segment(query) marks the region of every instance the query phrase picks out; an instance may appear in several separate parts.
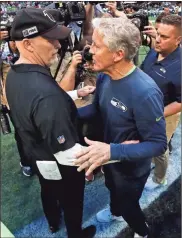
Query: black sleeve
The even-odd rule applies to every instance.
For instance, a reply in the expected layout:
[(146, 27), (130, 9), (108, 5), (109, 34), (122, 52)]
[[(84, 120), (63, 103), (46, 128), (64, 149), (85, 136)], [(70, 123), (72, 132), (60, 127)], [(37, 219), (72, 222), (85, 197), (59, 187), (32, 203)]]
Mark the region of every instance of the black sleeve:
[(74, 124), (74, 120), (71, 116), (71, 112), (68, 104), (63, 97), (59, 96), (48, 96), (40, 101), (34, 110), (33, 116), (35, 125), (41, 136), (44, 141), (44, 143), (53, 154), (54, 154), (60, 151), (64, 151), (68, 149), (73, 147), (78, 140), (78, 137), (75, 125)]

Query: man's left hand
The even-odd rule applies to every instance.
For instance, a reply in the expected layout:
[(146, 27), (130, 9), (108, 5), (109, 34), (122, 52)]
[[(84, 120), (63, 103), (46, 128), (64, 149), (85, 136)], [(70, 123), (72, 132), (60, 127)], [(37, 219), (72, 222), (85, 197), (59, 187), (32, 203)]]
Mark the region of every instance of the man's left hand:
[(95, 169), (103, 164), (104, 164), (110, 160), (110, 145), (105, 143), (90, 140), (85, 137), (85, 141), (89, 146), (76, 155), (77, 160), (73, 163), (77, 166), (79, 166), (78, 170), (79, 172), (86, 168), (88, 168), (87, 173), (86, 171), (86, 176), (90, 175)]

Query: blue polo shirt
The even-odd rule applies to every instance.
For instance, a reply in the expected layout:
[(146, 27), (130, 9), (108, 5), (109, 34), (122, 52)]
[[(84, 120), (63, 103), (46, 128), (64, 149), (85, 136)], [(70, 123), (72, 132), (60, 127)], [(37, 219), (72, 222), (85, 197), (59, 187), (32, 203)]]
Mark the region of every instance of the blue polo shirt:
[[(163, 114), (164, 107), (163, 106), (163, 96), (160, 90), (154, 81), (140, 69), (136, 68), (131, 74), (119, 80), (112, 80), (110, 76), (103, 74), (98, 75), (94, 104), (79, 109), (79, 114), (82, 119), (88, 119), (100, 113), (102, 119), (98, 123), (98, 128), (103, 125), (104, 129), (104, 142), (105, 142), (111, 145), (111, 160), (119, 160), (122, 164), (123, 174), (139, 176), (149, 170), (152, 157), (158, 156), (165, 152), (166, 148), (166, 142), (165, 120)], [(138, 140), (141, 142), (137, 144), (120, 144), (127, 140)]]
[(159, 61), (157, 60), (158, 56), (158, 53), (153, 49), (151, 49), (140, 68), (153, 79), (161, 90), (164, 96), (164, 106), (166, 106), (173, 102), (177, 101), (177, 102), (181, 103), (181, 50), (179, 46), (178, 48), (165, 58), (163, 60)]

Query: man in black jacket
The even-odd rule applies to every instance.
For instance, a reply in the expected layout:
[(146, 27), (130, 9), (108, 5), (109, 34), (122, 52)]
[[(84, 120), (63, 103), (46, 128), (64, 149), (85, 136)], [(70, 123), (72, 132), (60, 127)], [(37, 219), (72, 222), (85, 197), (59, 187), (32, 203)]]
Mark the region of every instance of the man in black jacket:
[(41, 195), (44, 212), (52, 232), (56, 232), (59, 228), (60, 208), (63, 208), (66, 227), (69, 238), (77, 238), (93, 237), (95, 233), (95, 227), (91, 226), (82, 230), (81, 226), (82, 222), (84, 187), (85, 182), (84, 173), (78, 173), (76, 167), (73, 166), (73, 155), (76, 151), (80, 151), (82, 147), (79, 143), (79, 138), (77, 130), (77, 111), (74, 103), (67, 93), (61, 89), (50, 74), (49, 68), (57, 58), (58, 49), (61, 47), (58, 40), (66, 38), (70, 33), (69, 29), (56, 23), (55, 19), (45, 10), (28, 8), (18, 12), (12, 25), (11, 36), (16, 42), (17, 47), (20, 53), (20, 58), (11, 68), (8, 74), (6, 86), (6, 93), (9, 106), (11, 110), (11, 115), (15, 129), (17, 130), (22, 141), (25, 152), (31, 156), (32, 161), (32, 165), (39, 179), (41, 187)]

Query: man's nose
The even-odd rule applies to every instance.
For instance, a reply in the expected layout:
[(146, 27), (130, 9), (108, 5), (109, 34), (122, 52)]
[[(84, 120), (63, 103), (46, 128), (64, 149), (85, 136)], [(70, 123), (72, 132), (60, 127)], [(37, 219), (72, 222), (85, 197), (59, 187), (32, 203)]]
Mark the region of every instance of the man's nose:
[(89, 53), (94, 54), (93, 47), (91, 44), (89, 51)]
[(57, 49), (61, 49), (61, 45), (59, 41), (60, 40), (56, 40), (55, 45), (56, 50)]
[(159, 44), (160, 40), (160, 36), (158, 34), (156, 37), (156, 42), (158, 42)]

